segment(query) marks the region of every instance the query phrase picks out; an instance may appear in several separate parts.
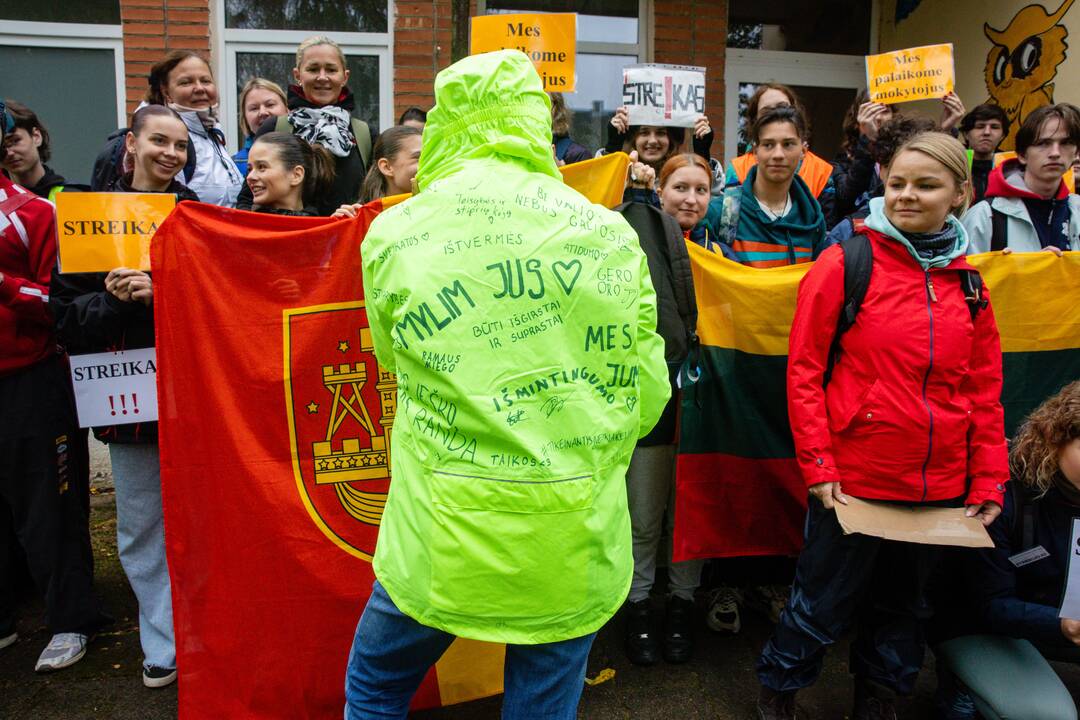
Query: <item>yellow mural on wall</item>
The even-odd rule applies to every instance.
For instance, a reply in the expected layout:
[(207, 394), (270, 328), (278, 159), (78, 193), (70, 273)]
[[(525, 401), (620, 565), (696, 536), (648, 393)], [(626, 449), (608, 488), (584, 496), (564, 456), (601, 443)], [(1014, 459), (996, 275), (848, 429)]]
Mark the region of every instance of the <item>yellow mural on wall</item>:
[(996, 29), (984, 22), (984, 34), (993, 44), (987, 56), (985, 68), (985, 83), (990, 96), (989, 101), (1003, 108), (1010, 120), (1010, 130), (1000, 148), (1013, 150), (1015, 134), (1026, 116), (1037, 108), (1054, 102), (1054, 82), (1058, 66), (1066, 59), (1068, 30), (1060, 23), (1076, 0), (1064, 0), (1057, 10), (1050, 14), (1043, 6), (1035, 4), (1028, 5), (1017, 12), (1003, 30)]

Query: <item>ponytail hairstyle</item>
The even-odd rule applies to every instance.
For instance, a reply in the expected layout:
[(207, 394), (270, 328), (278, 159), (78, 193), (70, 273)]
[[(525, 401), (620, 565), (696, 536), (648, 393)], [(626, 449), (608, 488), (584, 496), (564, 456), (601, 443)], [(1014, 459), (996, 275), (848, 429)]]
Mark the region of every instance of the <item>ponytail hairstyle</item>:
[(149, 104), (138, 109), (132, 116), (129, 131), (135, 136), (140, 136), (148, 118), (153, 117), (172, 117), (183, 124), (183, 119), (176, 111), (162, 104)]
[(301, 193), (304, 206), (314, 204), (315, 198), (329, 191), (335, 177), (335, 163), (328, 150), (319, 145), (313, 145), (291, 133), (271, 132), (257, 138), (253, 144), (268, 144), (276, 148), (278, 160), (287, 168), (302, 166), (305, 172)]
[(169, 75), (176, 66), (189, 58), (196, 58), (203, 62), (212, 73), (212, 69), (207, 59), (197, 52), (190, 50), (174, 50), (167, 54), (164, 58), (153, 65), (148, 76), (148, 87), (144, 95), (144, 101), (150, 104), (161, 105), (168, 105), (162, 89), (168, 85)]
[(417, 128), (411, 126), (400, 125), (389, 128), (381, 133), (375, 143), (372, 154), (371, 164), (361, 186), (360, 202), (365, 203), (384, 197), (389, 189), (388, 182), (379, 167), (379, 160), (384, 159), (391, 161), (402, 151), (405, 138), (412, 136), (421, 136), (422, 132)]
[(705, 173), (709, 180), (710, 191), (712, 187), (714, 179), (712, 170), (706, 160), (695, 153), (680, 153), (669, 158), (664, 164), (660, 172), (658, 186), (663, 189), (671, 175), (676, 171), (684, 167), (693, 166), (702, 169)]
[(907, 151), (916, 151), (928, 156), (942, 164), (952, 175), (958, 189), (964, 189), (964, 198), (962, 203), (951, 211), (954, 216), (959, 217), (967, 210), (971, 196), (971, 175), (965, 147), (950, 134), (936, 130), (917, 134), (910, 138), (897, 149), (893, 157), (894, 160), (901, 153)]

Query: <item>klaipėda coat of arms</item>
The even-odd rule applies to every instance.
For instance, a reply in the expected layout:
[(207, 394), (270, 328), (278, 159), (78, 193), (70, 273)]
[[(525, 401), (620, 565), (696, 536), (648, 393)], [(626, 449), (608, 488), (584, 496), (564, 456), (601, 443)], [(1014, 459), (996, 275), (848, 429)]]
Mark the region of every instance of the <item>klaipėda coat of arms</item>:
[(396, 382), (394, 376), (380, 367), (375, 357), (363, 301), (290, 309), (283, 311), (285, 391), (294, 472), (300, 497), (313, 521), (334, 544), (354, 556), (371, 561), (390, 482), (390, 442), (396, 407)]

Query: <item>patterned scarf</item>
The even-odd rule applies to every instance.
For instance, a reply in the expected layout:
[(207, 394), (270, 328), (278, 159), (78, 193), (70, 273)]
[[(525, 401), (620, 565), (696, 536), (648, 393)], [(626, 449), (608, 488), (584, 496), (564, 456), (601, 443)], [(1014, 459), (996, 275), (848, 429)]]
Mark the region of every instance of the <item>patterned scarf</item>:
[(289, 121), (294, 129), (294, 134), (309, 143), (321, 145), (337, 157), (347, 157), (356, 145), (351, 128), (351, 116), (347, 109), (332, 104), (318, 108), (304, 107), (291, 110), (288, 115)]
[(936, 257), (945, 254), (955, 246), (957, 239), (957, 230), (951, 223), (947, 223), (941, 231), (930, 233), (912, 233), (900, 231), (910, 243), (918, 255), (927, 260), (931, 260)]

